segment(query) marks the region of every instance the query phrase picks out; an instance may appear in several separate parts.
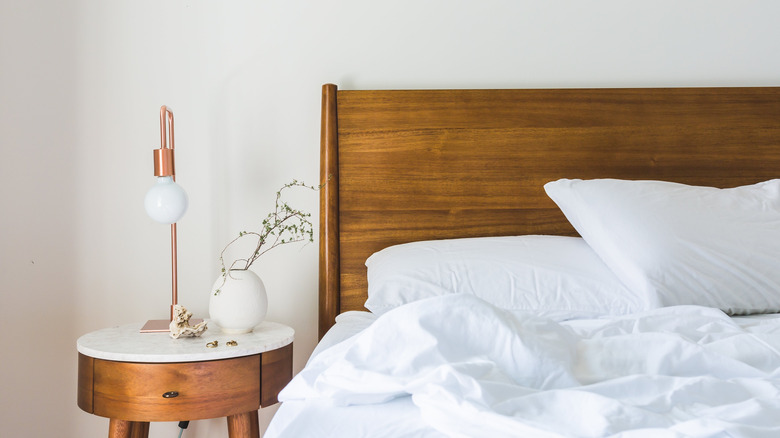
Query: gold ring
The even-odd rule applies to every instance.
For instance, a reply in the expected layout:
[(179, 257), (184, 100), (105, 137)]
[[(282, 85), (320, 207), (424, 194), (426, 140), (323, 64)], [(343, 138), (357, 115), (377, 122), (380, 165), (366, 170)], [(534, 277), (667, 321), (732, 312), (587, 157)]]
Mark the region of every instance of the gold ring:
[(237, 341), (233, 340), (226, 342), (226, 345), (229, 346), (236, 346), (238, 345)]
[(209, 348), (214, 348), (218, 346), (218, 342), (216, 339), (215, 341), (209, 342), (205, 345)]

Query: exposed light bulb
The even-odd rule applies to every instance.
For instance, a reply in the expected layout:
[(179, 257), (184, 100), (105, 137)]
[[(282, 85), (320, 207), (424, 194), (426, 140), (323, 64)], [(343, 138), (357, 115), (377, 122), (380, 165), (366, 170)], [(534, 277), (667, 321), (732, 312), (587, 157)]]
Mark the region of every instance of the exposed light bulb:
[(188, 198), (186, 192), (174, 181), (172, 176), (162, 176), (157, 178), (157, 183), (147, 192), (144, 202), (145, 208), (148, 215), (157, 222), (165, 224), (172, 224), (177, 222), (182, 218), (188, 207)]

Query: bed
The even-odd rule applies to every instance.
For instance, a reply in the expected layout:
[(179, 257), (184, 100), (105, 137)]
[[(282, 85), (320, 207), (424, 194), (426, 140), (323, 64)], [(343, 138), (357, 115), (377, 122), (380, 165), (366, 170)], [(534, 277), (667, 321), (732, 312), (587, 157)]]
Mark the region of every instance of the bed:
[(780, 333), (780, 185), (780, 87), (496, 90), (343, 90), (326, 83), (322, 94), (321, 177), (328, 182), (320, 194), (320, 242), (319, 343), (306, 367), (279, 396), (283, 403), (266, 434), (271, 437), (316, 436), (360, 437), (531, 436), (778, 436), (780, 429)]

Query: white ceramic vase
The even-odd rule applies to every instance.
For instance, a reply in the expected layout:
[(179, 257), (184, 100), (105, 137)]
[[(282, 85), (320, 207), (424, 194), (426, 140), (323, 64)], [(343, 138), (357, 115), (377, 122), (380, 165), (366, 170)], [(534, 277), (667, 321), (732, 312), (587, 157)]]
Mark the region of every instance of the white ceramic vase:
[[(209, 302), (209, 312), (211, 321), (220, 327), (223, 332), (234, 334), (250, 332), (263, 321), (267, 312), (267, 294), (263, 283), (259, 276), (250, 270), (231, 270), (225, 278), (219, 275), (212, 289)], [(215, 294), (216, 289), (220, 289), (219, 293)]]

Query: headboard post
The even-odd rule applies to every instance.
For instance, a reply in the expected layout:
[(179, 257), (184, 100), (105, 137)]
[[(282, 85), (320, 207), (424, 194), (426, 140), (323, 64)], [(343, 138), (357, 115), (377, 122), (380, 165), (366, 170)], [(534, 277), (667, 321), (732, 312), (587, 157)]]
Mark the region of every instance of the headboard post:
[(340, 287), (339, 270), (339, 227), (338, 202), (339, 198), (338, 171), (338, 131), (337, 108), (337, 86), (333, 84), (325, 84), (322, 88), (321, 153), (321, 182), (325, 184), (320, 193), (320, 222), (319, 289), (319, 338), (321, 339), (334, 322), (335, 318), (339, 312), (339, 291)]

